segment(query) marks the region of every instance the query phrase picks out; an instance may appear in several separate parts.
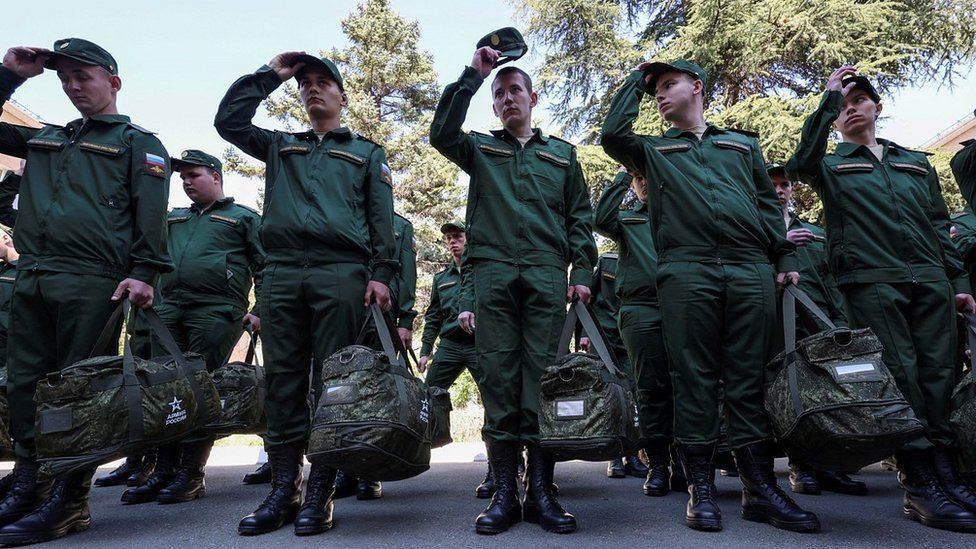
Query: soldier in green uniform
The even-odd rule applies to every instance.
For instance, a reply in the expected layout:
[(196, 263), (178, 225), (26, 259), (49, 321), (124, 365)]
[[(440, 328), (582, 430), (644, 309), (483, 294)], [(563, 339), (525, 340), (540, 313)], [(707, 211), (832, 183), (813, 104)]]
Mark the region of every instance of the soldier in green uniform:
[(88, 496), (93, 470), (87, 469), (56, 478), (53, 485), (39, 479), (34, 443), (35, 385), (47, 374), (93, 355), (116, 354), (116, 341), (99, 350), (92, 348), (120, 299), (128, 298), (135, 307), (147, 308), (153, 304), (153, 285), (159, 274), (173, 269), (165, 250), (165, 219), (168, 196), (168, 155), (156, 136), (117, 113), (116, 96), (121, 87), (116, 60), (102, 48), (84, 39), (70, 38), (56, 41), (53, 49), (18, 47), (7, 51), (0, 69), (0, 103), (28, 78), (40, 75), (45, 68), (56, 70), (62, 88), (82, 117), (63, 126), (49, 125), (37, 129), (0, 123), (0, 152), (27, 159), (17, 211), (16, 242), (20, 256), (12, 303), (7, 364), (11, 428), (17, 454), (13, 486), (0, 505), (0, 544), (21, 544), (54, 539), (90, 526)]
[[(629, 359), (624, 343), (621, 338), (618, 319), (621, 305), (617, 290), (618, 266), (618, 253), (606, 253), (599, 256), (590, 287), (592, 294), (590, 308), (595, 320), (600, 326), (607, 340), (607, 344), (618, 361), (622, 371), (626, 373), (632, 385), (636, 388), (636, 378), (634, 377), (633, 364)], [(637, 455), (619, 457), (607, 463), (607, 478), (624, 478), (629, 475), (641, 478), (645, 478), (649, 470)], [(588, 353), (590, 349), (590, 338), (585, 336), (580, 339), (581, 348)]]
[[(470, 175), (466, 220), (467, 246), (459, 308), (459, 325), (472, 334), (477, 322), (477, 362), (482, 375), (481, 393), (487, 415), (484, 430), (496, 491), (488, 507), (476, 520), (477, 533), (498, 534), (523, 517), (516, 484), (516, 465), (522, 444), (528, 449), (528, 484), (524, 504), (524, 519), (556, 532), (575, 532), (576, 520), (559, 505), (552, 488), (554, 462), (542, 454), (539, 444), (538, 407), (541, 374), (553, 361), (566, 310), (566, 301), (578, 297), (586, 303), (597, 249), (590, 229), (591, 206), (574, 145), (531, 127), (531, 111), (538, 101), (527, 73), (511, 66), (499, 71), (491, 85), (493, 108), (504, 128), (487, 134), (461, 131), (472, 97), (495, 67), (510, 36), (495, 32), (487, 38), (500, 49), (480, 42), (472, 61), (457, 81), (446, 88), (437, 107), (430, 133), (430, 144)], [(567, 266), (573, 268), (567, 281)]]
[[(713, 460), (720, 434), (720, 387), (723, 391), (728, 438), (743, 486), (741, 515), (748, 520), (768, 522), (776, 527), (805, 532), (819, 530), (819, 518), (797, 506), (777, 484), (772, 470), (775, 453), (771, 429), (762, 404), (763, 367), (773, 355), (776, 332), (776, 284), (798, 280), (792, 244), (788, 242), (756, 135), (705, 123), (703, 111), (706, 72), (690, 61), (680, 60), (670, 63), (641, 63), (617, 92), (603, 126), (602, 147), (612, 158), (648, 179), (650, 223), (658, 258), (657, 286), (671, 371), (675, 408), (675, 436), (688, 478), (690, 498), (686, 511), (686, 526), (704, 530), (721, 530), (721, 514), (715, 502)], [(661, 137), (634, 134), (633, 125), (645, 92), (654, 95), (661, 115), (673, 126)]]
[[(458, 221), (443, 224), (440, 228), (452, 260), (446, 268), (434, 275), (429, 304), (424, 316), (424, 326), (419, 361), (419, 370), (426, 373), (426, 383), (430, 386), (449, 390), (464, 370), (468, 370), (476, 383), (480, 385), (480, 373), (478, 369), (474, 335), (463, 331), (458, 323), (458, 300), (461, 283), (461, 263), (466, 243), (465, 225)], [(495, 487), (490, 464), (485, 478), (476, 489), (476, 498), (487, 499), (494, 495)], [(435, 341), (437, 346), (434, 352)]]
[[(215, 157), (199, 150), (186, 150), (177, 158), (170, 159), (173, 169), (179, 173), (184, 191), (193, 203), (187, 208), (176, 208), (169, 213), (168, 250), (175, 264), (174, 271), (161, 276), (156, 311), (182, 351), (202, 354), (209, 372), (225, 364), (245, 325), (260, 333), (259, 303), (248, 311), (248, 300), (253, 281), (259, 287), (265, 259), (257, 234), (260, 221), (258, 213), (224, 195), (221, 162)], [(193, 435), (184, 441), (158, 448), (155, 470), (144, 483), (123, 493), (121, 501), (132, 504), (152, 502), (179, 503), (203, 497), (205, 493), (204, 469), (214, 441), (210, 436)], [(167, 354), (155, 336), (152, 341), (153, 357)]]
[[(829, 261), (847, 305), (852, 327), (870, 327), (882, 342), (884, 362), (927, 431), (895, 454), (904, 493), (904, 514), (930, 527), (965, 530), (976, 530), (976, 496), (959, 482), (953, 463), (955, 437), (949, 423), (949, 403), (954, 384), (955, 311), (975, 308), (967, 275), (949, 235), (949, 218), (936, 172), (924, 155), (876, 137), (876, 120), (882, 109), (879, 96), (867, 78), (857, 75), (855, 67), (843, 66), (830, 75), (822, 101), (816, 111), (807, 118), (797, 150), (788, 165), (788, 172), (814, 188), (824, 203)], [(832, 154), (827, 154), (828, 139), (834, 126), (844, 139)]]
[(962, 212), (952, 217), (952, 224), (950, 236), (959, 251), (965, 267), (969, 274), (971, 283), (976, 282), (976, 215), (974, 215), (973, 206), (976, 202), (976, 139), (962, 143), (963, 148), (953, 156), (950, 164), (953, 175), (967, 204)]
[[(647, 496), (665, 496), (670, 489), (685, 490), (687, 486), (676, 462), (672, 465), (670, 448), (673, 442), (673, 407), (669, 364), (664, 342), (660, 308), (657, 295), (656, 278), (658, 260), (650, 230), (647, 203), (647, 179), (621, 171), (603, 192), (595, 210), (594, 227), (597, 232), (616, 241), (620, 255), (615, 292), (620, 300), (619, 328), (636, 380), (639, 414), (644, 448), (649, 464), (643, 489)], [(629, 188), (637, 198), (631, 207), (623, 207)]]
[[(774, 186), (782, 209), (784, 222), (787, 228), (787, 239), (795, 245), (800, 277), (799, 287), (831, 320), (836, 326), (848, 326), (842, 296), (830, 271), (824, 244), (825, 236), (823, 229), (816, 225), (803, 220), (791, 209), (793, 189), (793, 184), (786, 173), (785, 166), (778, 164), (767, 164), (767, 171)], [(853, 495), (867, 495), (867, 487), (865, 483), (851, 479), (848, 475), (838, 471), (816, 470), (809, 466), (789, 460), (790, 473), (789, 482), (793, 492), (814, 495), (820, 494), (822, 490)], [(813, 315), (804, 314), (798, 309), (797, 339), (801, 339), (826, 329)]]
[[(412, 340), (413, 322), (418, 313), (415, 309), (416, 281), (416, 244), (412, 222), (395, 211), (393, 227), (396, 246), (396, 254), (401, 268), (393, 280), (390, 287), (391, 300), (394, 305), (393, 313), (398, 335), (405, 349), (412, 349)], [(338, 499), (356, 495), (358, 500), (370, 500), (382, 498), (382, 485), (381, 481), (360, 479), (348, 476), (340, 469), (336, 477), (334, 498)], [(378, 346), (378, 341), (373, 334), (373, 344)]]
[[(393, 224), (392, 176), (382, 147), (340, 125), (340, 114), (347, 101), (340, 73), (333, 62), (297, 52), (286, 52), (232, 84), (219, 107), (214, 124), (222, 137), (251, 156), (265, 162), (266, 181), (262, 224), (259, 232), (267, 263), (260, 288), (266, 368), (268, 429), (266, 440), (273, 475), (270, 493), (255, 512), (243, 518), (237, 531), (243, 535), (266, 534), (294, 520), (296, 535), (316, 534), (331, 529), (335, 470), (313, 465), (307, 482), (304, 501), (300, 506), (303, 457), (310, 430), (309, 373), (337, 350), (355, 342), (369, 304), (376, 302), (387, 312), (391, 307), (389, 287), (397, 270)], [(308, 131), (292, 133), (262, 129), (251, 123), (258, 106), (283, 82), (294, 77), (298, 84), (300, 99), (312, 126)]]
[(16, 224), (16, 211), (15, 202), (19, 193), (23, 170), (25, 163), (22, 159), (17, 170), (9, 171), (0, 182), (0, 223), (11, 228)]
[[(17, 261), (19, 257), (8, 229), (0, 226), (0, 368), (6, 368), (6, 360), (11, 303), (14, 285), (16, 278)], [(3, 386), (0, 390), (5, 390)]]

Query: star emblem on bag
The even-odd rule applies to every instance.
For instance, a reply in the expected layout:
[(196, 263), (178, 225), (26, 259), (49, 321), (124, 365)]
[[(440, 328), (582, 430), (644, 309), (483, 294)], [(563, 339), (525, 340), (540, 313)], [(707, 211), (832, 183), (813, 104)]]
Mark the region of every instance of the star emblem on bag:
[(172, 407), (172, 413), (183, 410), (182, 409), (182, 400), (178, 399), (174, 396), (174, 397), (173, 401), (168, 404)]

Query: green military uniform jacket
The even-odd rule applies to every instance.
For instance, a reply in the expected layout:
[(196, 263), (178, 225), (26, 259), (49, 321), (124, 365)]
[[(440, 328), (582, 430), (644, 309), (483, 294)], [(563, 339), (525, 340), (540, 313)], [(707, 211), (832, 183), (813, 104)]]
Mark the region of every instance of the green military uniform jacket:
[(605, 189), (596, 207), (594, 215), (594, 227), (597, 232), (615, 241), (620, 249), (616, 283), (616, 293), (622, 303), (634, 303), (657, 304), (657, 291), (656, 284), (658, 260), (650, 228), (647, 205), (637, 199), (630, 209), (621, 209), (621, 204), (628, 191), (632, 178), (629, 174), (622, 172), (617, 174), (612, 184)]
[(462, 343), (472, 342), (472, 336), (463, 331), (460, 327), (457, 318), (460, 312), (459, 305), (459, 298), (461, 286), (461, 271), (457, 263), (453, 259), (446, 268), (434, 275), (429, 305), (424, 316), (424, 326), (422, 338), (421, 356), (428, 356), (432, 353), (435, 341), (440, 338)]
[(965, 198), (971, 210), (976, 200), (976, 139), (962, 143), (964, 147), (954, 155), (950, 163), (952, 172), (964, 198)]
[(326, 263), (359, 263), (369, 265), (372, 279), (390, 285), (397, 269), (393, 223), (392, 176), (382, 147), (344, 127), (329, 131), (320, 142), (313, 131), (291, 133), (267, 130), (254, 126), (251, 121), (258, 107), (283, 82), (269, 66), (263, 66), (256, 73), (243, 76), (232, 85), (221, 102), (215, 120), (215, 126), (221, 137), (265, 164), (265, 186), (264, 205), (260, 236), (268, 261), (302, 265)]
[[(470, 260), (488, 259), (519, 265), (555, 266), (561, 268), (571, 265), (570, 285), (584, 285), (589, 283), (596, 256), (596, 248), (590, 228), (591, 207), (586, 186), (574, 145), (535, 129), (533, 137), (523, 146), (505, 130), (493, 131), (489, 134), (461, 131), (472, 96), (484, 82), (479, 73), (467, 66), (458, 81), (447, 86), (436, 110), (430, 133), (430, 144), (470, 175), (466, 217), (467, 235), (466, 257)], [(473, 310), (473, 298), (465, 291), (460, 310)]]
[[(257, 235), (261, 217), (255, 210), (235, 203), (233, 198), (227, 197), (217, 201), (206, 210), (201, 210), (197, 205), (172, 210), (168, 217), (169, 230), (168, 247), (175, 264), (174, 271), (163, 276), (160, 281), (160, 292), (165, 303), (183, 305), (228, 303), (247, 311), (248, 299), (253, 279), (258, 287), (266, 258)], [(251, 312), (257, 316), (258, 306), (256, 302)], [(255, 292), (259, 300), (260, 292)]]
[(816, 225), (802, 220), (795, 213), (791, 213), (787, 230), (808, 229), (819, 239), (804, 245), (795, 247), (800, 277), (799, 288), (809, 295), (814, 302), (822, 308), (835, 325), (847, 326), (846, 313), (844, 307), (843, 297), (838, 288), (833, 273), (830, 271), (825, 247), (823, 243), (825, 236), (823, 229)]
[(692, 132), (671, 128), (662, 136), (637, 135), (632, 129), (644, 95), (641, 71), (633, 71), (614, 98), (602, 129), (601, 143), (606, 153), (625, 166), (648, 179), (648, 201), (655, 245), (661, 263), (676, 261), (719, 264), (728, 263), (773, 263), (779, 273), (796, 270), (793, 244), (786, 240), (779, 205), (755, 134), (708, 124), (700, 141)]
[[(623, 342), (619, 334), (618, 319), (620, 304), (617, 287), (619, 281), (618, 254), (612, 253), (607, 253), (599, 256), (590, 285), (592, 293), (592, 299), (589, 306), (597, 322), (600, 326), (607, 340), (607, 344), (619, 355), (624, 347)], [(626, 356), (618, 356), (618, 359), (626, 359)]]
[[(31, 168), (23, 175), (16, 228), (17, 248), (20, 255), (18, 269), (49, 271), (102, 276), (115, 279), (132, 278), (153, 284), (159, 274), (173, 269), (165, 249), (165, 219), (169, 189), (169, 156), (162, 144), (151, 132), (133, 124), (124, 115), (96, 115), (87, 120), (77, 119), (64, 126), (47, 125), (41, 128), (31, 128), (4, 123), (0, 124), (0, 152), (26, 159)], [(0, 66), (0, 106), (24, 80)]]
[(412, 223), (400, 214), (394, 213), (394, 221), (393, 226), (397, 252), (396, 254), (400, 267), (398, 274), (394, 278), (392, 288), (393, 300), (396, 305), (395, 315), (397, 327), (402, 328), (412, 329), (414, 320), (418, 314), (415, 308), (416, 287), (417, 283), (416, 242)]
[(17, 212), (13, 204), (19, 192), (22, 177), (17, 175), (13, 172), (9, 172), (3, 180), (0, 180), (0, 224), (13, 228), (16, 222)]
[(825, 154), (831, 129), (843, 106), (843, 95), (837, 91), (827, 91), (815, 112), (805, 120), (800, 142), (787, 167), (788, 173), (812, 186), (823, 201), (826, 221), (827, 245), (831, 268), (840, 286), (853, 283), (878, 283), (935, 282), (948, 277), (956, 293), (970, 293), (970, 285), (961, 260), (949, 237), (949, 216), (941, 191), (938, 175), (923, 153), (908, 150), (890, 141), (877, 139), (884, 148), (881, 162), (867, 147), (851, 143), (839, 143), (834, 154)]
[(971, 286), (976, 287), (976, 215), (968, 204), (963, 211), (951, 216), (950, 236), (962, 259), (965, 268), (969, 274)]
[(13, 292), (13, 288), (16, 277), (17, 262), (7, 262), (0, 259), (0, 332), (5, 339), (9, 328), (10, 308)]

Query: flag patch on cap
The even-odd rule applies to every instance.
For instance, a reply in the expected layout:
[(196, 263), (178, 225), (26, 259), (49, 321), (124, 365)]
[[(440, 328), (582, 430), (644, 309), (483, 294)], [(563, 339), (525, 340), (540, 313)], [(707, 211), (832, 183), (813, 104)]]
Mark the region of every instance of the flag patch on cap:
[(149, 173), (161, 177), (165, 177), (166, 167), (166, 162), (163, 157), (150, 153), (146, 153), (145, 166)]

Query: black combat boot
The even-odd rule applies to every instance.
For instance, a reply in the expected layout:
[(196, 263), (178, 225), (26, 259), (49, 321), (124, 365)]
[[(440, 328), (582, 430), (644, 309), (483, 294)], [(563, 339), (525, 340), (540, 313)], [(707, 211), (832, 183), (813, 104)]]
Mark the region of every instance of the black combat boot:
[(645, 453), (647, 457), (649, 466), (647, 469), (646, 478), (643, 484), (643, 493), (647, 496), (661, 497), (665, 496), (669, 493), (670, 483), (670, 473), (669, 468), (670, 456), (666, 445), (654, 445), (645, 448)]
[(160, 492), (175, 480), (176, 468), (179, 461), (181, 448), (179, 444), (173, 444), (159, 447), (156, 452), (157, 456), (157, 462), (153, 472), (143, 484), (135, 488), (131, 488), (124, 491), (121, 497), (121, 502), (129, 504), (141, 504), (155, 501)]
[(715, 490), (714, 481), (715, 469), (714, 465), (715, 451), (715, 445), (680, 445), (677, 450), (680, 462), (684, 469), (684, 474), (687, 481), (687, 490), (690, 496), (686, 509), (685, 524), (690, 528), (703, 531), (718, 531), (722, 530), (721, 513), (715, 499)]
[(489, 499), (495, 493), (495, 487), (494, 480), (490, 464), (490, 461), (488, 467), (484, 480), (476, 489), (476, 497), (479, 499)]
[(271, 492), (254, 512), (244, 517), (239, 524), (238, 529), (239, 535), (257, 535), (267, 533), (278, 529), (294, 520), (300, 506), (303, 459), (303, 447), (294, 445), (268, 448), (269, 461), (272, 466)]
[(812, 469), (795, 463), (791, 461), (789, 463), (789, 482), (791, 490), (795, 493), (810, 495), (821, 495), (821, 488)]
[(358, 484), (356, 477), (346, 475), (342, 470), (338, 470), (335, 482), (335, 490), (333, 496), (334, 499), (342, 499), (357, 494)]
[(17, 521), (32, 511), (44, 500), (48, 497), (51, 489), (51, 481), (47, 479), (38, 479), (38, 473), (39, 467), (36, 460), (17, 458), (13, 472), (13, 479), (10, 490), (0, 501), (0, 526), (8, 525)]
[(47, 498), (34, 510), (16, 522), (0, 528), (0, 544), (9, 545), (19, 545), (49, 541), (63, 537), (69, 533), (86, 530), (90, 527), (91, 519), (88, 503), (88, 498), (94, 469), (92, 468), (61, 476), (56, 480)]
[(822, 490), (842, 494), (860, 496), (867, 495), (868, 491), (867, 485), (864, 482), (852, 479), (847, 474), (836, 471), (826, 471), (815, 471), (815, 476), (818, 483)]
[(182, 444), (181, 457), (173, 481), (159, 492), (156, 501), (163, 504), (180, 503), (190, 501), (204, 497), (206, 492), (205, 477), (205, 467), (214, 443), (210, 440)]
[(943, 491), (956, 503), (964, 509), (972, 513), (976, 513), (976, 494), (973, 489), (957, 472), (953, 452), (943, 447), (936, 447), (931, 454), (933, 468)]
[(758, 522), (766, 522), (778, 528), (802, 533), (815, 532), (820, 529), (819, 519), (814, 513), (803, 510), (778, 486), (774, 471), (774, 456), (771, 443), (757, 442), (734, 451), (737, 467), (743, 487), (742, 496), (742, 517), (747, 520)]
[(6, 496), (9, 492), (13, 484), (14, 476), (12, 472), (6, 475), (0, 479), (0, 499)]
[(97, 487), (106, 487), (117, 486), (125, 484), (131, 475), (141, 470), (142, 466), (142, 456), (127, 456), (122, 464), (107, 474), (96, 479), (93, 484)]
[(577, 522), (573, 515), (565, 511), (558, 501), (552, 487), (555, 462), (544, 455), (540, 447), (536, 444), (527, 444), (528, 462), (526, 469), (528, 479), (523, 506), (523, 517), (526, 522), (540, 524), (545, 531), (563, 534), (575, 532), (577, 528)]
[(670, 485), (671, 491), (678, 492), (683, 492), (687, 491), (688, 485), (684, 472), (684, 467), (678, 453), (676, 444), (670, 444), (671, 468)]
[(641, 459), (638, 454), (628, 456), (624, 456), (623, 461), (625, 467), (625, 471), (627, 475), (638, 478), (645, 478), (649, 472), (646, 464)]
[(380, 481), (371, 480), (371, 481), (359, 479), (357, 484), (356, 495), (357, 500), (372, 500), (382, 498), (382, 485)]
[(142, 457), (142, 463), (140, 468), (129, 476), (126, 482), (126, 487), (138, 487), (145, 483), (155, 470), (157, 459), (156, 451), (152, 451)]
[(330, 530), (333, 526), (333, 496), (335, 484), (336, 470), (324, 466), (313, 464), (306, 485), (304, 499), (302, 504), (294, 521), (294, 534), (300, 536), (320, 534)]
[(271, 482), (272, 475), (272, 471), (270, 462), (265, 462), (255, 471), (245, 475), (242, 480), (243, 484), (249, 485), (266, 484)]
[(517, 444), (509, 442), (488, 442), (489, 449), (488, 453), (495, 486), (495, 491), (488, 506), (476, 519), (475, 525), (477, 534), (501, 534), (522, 519), (522, 509), (518, 495), (517, 462), (521, 460), (519, 448)]
[(625, 465), (621, 456), (612, 460), (607, 463), (607, 472), (606, 474), (608, 478), (625, 478), (627, 475)]
[(905, 492), (903, 503), (903, 510), (906, 517), (930, 527), (956, 531), (969, 531), (976, 530), (976, 515), (966, 510), (953, 500), (944, 490), (935, 471), (932, 467), (929, 451), (900, 451), (897, 455), (897, 465), (899, 469), (898, 479)]

